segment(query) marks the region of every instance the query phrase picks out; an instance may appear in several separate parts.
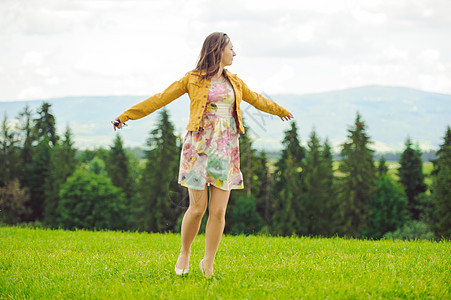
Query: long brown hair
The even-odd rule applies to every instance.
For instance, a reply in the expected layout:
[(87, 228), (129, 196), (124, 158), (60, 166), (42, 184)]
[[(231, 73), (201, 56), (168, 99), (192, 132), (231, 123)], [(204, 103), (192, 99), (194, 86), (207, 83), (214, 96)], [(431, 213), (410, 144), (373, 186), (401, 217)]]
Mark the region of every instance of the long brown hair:
[[(207, 37), (204, 42), (201, 51), (195, 70), (199, 72), (201, 80), (209, 79), (219, 72), (222, 57), (222, 53), (229, 41), (229, 37), (225, 33), (219, 32), (214, 32)], [(223, 76), (226, 77), (226, 73), (224, 69)]]

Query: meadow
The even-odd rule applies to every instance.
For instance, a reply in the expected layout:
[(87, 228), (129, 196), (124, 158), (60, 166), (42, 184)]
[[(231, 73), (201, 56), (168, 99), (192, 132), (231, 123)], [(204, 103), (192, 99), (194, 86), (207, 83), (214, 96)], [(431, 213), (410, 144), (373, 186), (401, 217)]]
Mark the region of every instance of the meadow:
[(404, 298), (449, 299), (451, 295), (451, 242), (381, 240), (375, 241), (340, 238), (243, 236), (223, 236), (216, 259), (214, 275), (211, 279), (203, 278), (197, 266), (203, 255), (205, 235), (197, 235), (191, 250), (190, 272), (187, 276), (179, 277), (173, 271), (180, 247), (180, 235), (169, 233), (164, 234), (129, 232), (76, 230), (70, 231), (36, 228), (0, 227), (0, 298), (13, 299), (47, 299), (64, 298), (103, 299), (174, 298), (191, 299), (201, 297), (220, 299), (262, 298), (267, 299), (301, 298), (306, 299), (333, 299)]

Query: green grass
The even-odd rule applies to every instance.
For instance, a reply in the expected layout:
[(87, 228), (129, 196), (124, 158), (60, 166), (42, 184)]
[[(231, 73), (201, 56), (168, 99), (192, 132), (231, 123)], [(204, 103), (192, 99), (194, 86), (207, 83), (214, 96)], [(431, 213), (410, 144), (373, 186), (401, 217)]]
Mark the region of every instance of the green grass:
[(451, 245), (449, 241), (436, 242), (422, 241), (375, 241), (333, 238), (238, 236), (223, 236), (216, 259), (214, 277), (210, 279), (203, 278), (197, 266), (203, 254), (205, 236), (198, 235), (193, 243), (189, 275), (182, 278), (175, 275), (173, 270), (180, 246), (180, 234), (155, 234), (102, 231), (98, 232), (53, 230), (10, 227), (0, 227), (0, 298), (12, 299), (35, 298), (47, 299), (62, 298), (136, 299), (157, 297), (170, 298), (196, 298), (200, 296), (225, 299), (260, 298), (278, 299), (291, 298), (321, 299), (414, 298), (450, 299)]

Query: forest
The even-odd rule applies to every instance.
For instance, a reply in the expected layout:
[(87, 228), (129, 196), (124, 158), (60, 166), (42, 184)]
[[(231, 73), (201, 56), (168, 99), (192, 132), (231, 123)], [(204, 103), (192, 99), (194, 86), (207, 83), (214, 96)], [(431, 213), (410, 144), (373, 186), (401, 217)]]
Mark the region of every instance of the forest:
[[(443, 140), (433, 160), (433, 169), (426, 182), (423, 168), (422, 153), (410, 138), (406, 138), (405, 147), (399, 158), (395, 177), (390, 171), (384, 156), (376, 161), (363, 116), (357, 112), (354, 122), (349, 127), (337, 159), (327, 139), (321, 139), (313, 129), (307, 139), (307, 147), (302, 146), (297, 126), (294, 121), (281, 139), (283, 148), (279, 157), (271, 160), (264, 151), (256, 151), (249, 136), (240, 135), (241, 170), (244, 177), (245, 189), (232, 191), (226, 215), (226, 235), (257, 234), (280, 236), (341, 236), (369, 239), (419, 239), (438, 240), (451, 238), (451, 130), (449, 126), (444, 131)], [(178, 185), (177, 180), (182, 140), (176, 134), (167, 109), (160, 110), (158, 124), (149, 132), (144, 159), (140, 158), (124, 146), (120, 133), (115, 133), (114, 143), (108, 149), (80, 150), (75, 148), (71, 129), (67, 127), (63, 136), (58, 136), (51, 104), (44, 102), (35, 113), (27, 105), (12, 121), (5, 115), (1, 123), (0, 152), (0, 224), (64, 229), (115, 230), (157, 232), (179, 232), (183, 215), (189, 204), (187, 189)], [(207, 212), (200, 227), (203, 232), (207, 216)]]

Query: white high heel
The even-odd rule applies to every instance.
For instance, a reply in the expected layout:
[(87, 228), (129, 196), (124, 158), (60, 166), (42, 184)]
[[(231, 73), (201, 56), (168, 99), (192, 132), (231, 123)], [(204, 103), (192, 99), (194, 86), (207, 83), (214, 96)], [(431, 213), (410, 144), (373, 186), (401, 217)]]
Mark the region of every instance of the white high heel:
[(176, 275), (181, 276), (187, 274), (188, 274), (189, 270), (189, 266), (187, 269), (180, 269), (176, 267), (178, 266), (175, 266), (175, 271)]
[(203, 276), (205, 276), (204, 272), (203, 263), (204, 259), (202, 259), (199, 264), (199, 267), (201, 271)]
[(190, 269), (180, 269), (175, 266), (175, 271), (176, 275), (181, 276), (187, 274), (188, 274), (189, 270)]
[[(199, 267), (201, 271), (203, 276), (206, 277), (205, 274), (205, 269), (203, 267), (203, 263), (204, 259), (202, 259), (199, 264)], [(208, 278), (209, 278), (213, 276), (213, 272), (207, 277)]]

